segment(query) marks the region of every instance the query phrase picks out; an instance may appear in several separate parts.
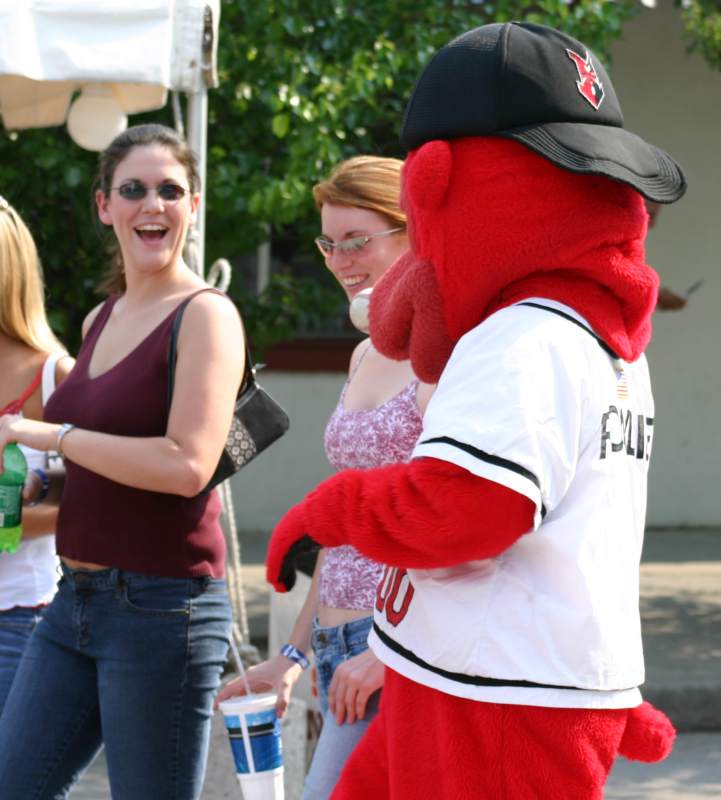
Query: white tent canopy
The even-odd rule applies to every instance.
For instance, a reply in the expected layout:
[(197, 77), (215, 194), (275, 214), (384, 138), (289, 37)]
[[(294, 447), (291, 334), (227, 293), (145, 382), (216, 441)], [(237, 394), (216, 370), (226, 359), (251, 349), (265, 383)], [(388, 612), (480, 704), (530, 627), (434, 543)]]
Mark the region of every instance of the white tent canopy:
[[(217, 85), (216, 64), (220, 0), (20, 0), (0, 0), (0, 116), (7, 130), (68, 124), (74, 139), (90, 149), (102, 149), (86, 143), (76, 134), (82, 123), (78, 100), (70, 106), (78, 90), (116, 112), (109, 124), (119, 126), (112, 133), (122, 130), (126, 115), (163, 108), (169, 90), (188, 94), (188, 141), (199, 157), (201, 177), (204, 185), (207, 126), (207, 88)], [(197, 256), (196, 271), (203, 273), (204, 216), (201, 212), (193, 240)], [(82, 119), (92, 123), (95, 105), (87, 104)]]
[[(0, 77), (0, 111), (6, 128), (11, 129), (64, 124), (73, 92), (89, 83), (110, 83), (120, 105), (129, 114), (156, 109), (165, 105), (168, 89), (192, 93), (199, 92), (206, 84), (214, 85), (214, 69), (220, 0), (58, 0), (0, 0)], [(210, 11), (213, 28), (212, 51), (205, 71), (201, 50), (206, 8)]]

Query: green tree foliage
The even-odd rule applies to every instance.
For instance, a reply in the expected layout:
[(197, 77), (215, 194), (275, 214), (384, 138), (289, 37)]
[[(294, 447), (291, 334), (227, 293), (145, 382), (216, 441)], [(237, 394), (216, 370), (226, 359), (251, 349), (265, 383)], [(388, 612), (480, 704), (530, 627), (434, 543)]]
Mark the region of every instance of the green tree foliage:
[[(233, 260), (250, 253), (270, 234), (276, 258), (295, 268), (280, 270), (263, 296), (255, 297), (252, 283), (237, 275), (230, 292), (246, 310), (251, 336), (262, 345), (290, 336), (298, 326), (310, 327), (332, 311), (339, 292), (324, 275), (311, 241), (318, 227), (309, 188), (342, 159), (361, 152), (403, 156), (397, 140), (402, 112), (418, 75), (434, 51), (461, 32), (490, 21), (523, 20), (553, 25), (574, 35), (603, 56), (637, 8), (636, 0), (495, 0), (247, 0), (226, 0), (222, 5), (219, 56), (220, 87), (211, 93), (208, 161), (206, 263), (222, 256)], [(38, 241), (49, 286), (48, 303), (55, 329), (74, 349), (81, 319), (98, 300), (93, 291), (104, 264), (102, 232), (92, 213), (90, 190), (96, 157), (74, 146), (63, 128), (9, 133), (0, 131), (0, 190), (26, 217)], [(306, 277), (298, 274), (297, 262), (313, 265)], [(168, 110), (151, 117), (169, 123)]]
[(717, 0), (681, 0), (682, 15), (690, 50), (699, 52), (713, 69), (721, 69), (721, 2)]
[(0, 130), (0, 193), (18, 209), (33, 234), (42, 260), (47, 287), (47, 307), (52, 326), (61, 339), (76, 348), (81, 318), (99, 301), (93, 290), (98, 279), (104, 245), (101, 238), (102, 227), (91, 212), (91, 186), (96, 160), (94, 155), (74, 145), (63, 127), (10, 133)]
[(214, 222), (214, 243), (226, 253), (253, 246), (265, 237), (266, 222), (278, 230), (309, 217), (315, 225), (309, 188), (343, 158), (363, 152), (403, 157), (397, 138), (403, 109), (420, 72), (433, 53), (454, 36), (485, 22), (519, 19), (561, 27), (603, 55), (621, 31), (622, 23), (637, 11), (634, 0), (623, 2), (543, 0), (537, 3), (515, 0), (484, 2), (469, 0), (364, 0), (360, 2), (349, 0), (231, 0), (223, 4), (220, 61), (221, 85), (211, 107), (212, 122), (210, 130), (213, 183), (210, 188)]

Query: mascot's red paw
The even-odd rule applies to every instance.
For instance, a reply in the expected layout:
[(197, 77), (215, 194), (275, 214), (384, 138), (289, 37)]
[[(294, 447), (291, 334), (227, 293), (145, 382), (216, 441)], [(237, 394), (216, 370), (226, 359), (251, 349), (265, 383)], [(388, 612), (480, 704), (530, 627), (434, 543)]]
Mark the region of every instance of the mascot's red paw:
[(620, 754), (629, 759), (647, 762), (654, 762), (662, 760), (670, 754), (676, 735), (676, 731), (668, 717), (662, 712), (654, 707), (648, 702), (644, 702), (639, 706), (629, 710), (626, 728), (619, 747)]
[(319, 549), (319, 545), (308, 534), (308, 528), (305, 517), (305, 500), (290, 509), (276, 526), (270, 539), (266, 561), (266, 579), (280, 593), (292, 590), (296, 580), (296, 573), (295, 562), (299, 555)]

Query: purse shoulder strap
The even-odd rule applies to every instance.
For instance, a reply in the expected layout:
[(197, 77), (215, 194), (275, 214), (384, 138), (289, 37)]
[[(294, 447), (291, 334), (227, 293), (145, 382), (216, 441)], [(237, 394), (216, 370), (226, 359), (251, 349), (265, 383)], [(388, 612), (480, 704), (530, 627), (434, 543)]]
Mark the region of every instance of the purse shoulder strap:
[[(166, 410), (169, 416), (174, 387), (175, 370), (177, 361), (177, 341), (184, 312), (189, 303), (200, 293), (211, 292), (227, 297), (224, 292), (210, 287), (198, 291), (192, 294), (180, 303), (176, 311), (171, 330), (168, 355), (168, 381)], [(245, 347), (245, 361), (244, 374), (240, 386), (239, 395), (248, 387), (255, 383), (255, 367), (251, 358), (245, 327), (241, 315), (241, 323)]]

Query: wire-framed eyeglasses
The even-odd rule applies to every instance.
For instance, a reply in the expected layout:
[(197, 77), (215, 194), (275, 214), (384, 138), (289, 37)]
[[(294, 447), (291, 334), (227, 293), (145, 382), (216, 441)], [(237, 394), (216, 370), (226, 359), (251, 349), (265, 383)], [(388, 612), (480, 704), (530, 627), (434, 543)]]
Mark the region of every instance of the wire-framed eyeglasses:
[(372, 239), (400, 232), (405, 230), (403, 226), (383, 231), (350, 238), (335, 242), (323, 236), (316, 237), (314, 241), (323, 256), (327, 258), (331, 256), (336, 249), (345, 254), (357, 253), (363, 249)]
[(121, 197), (130, 201), (139, 201), (145, 198), (149, 191), (155, 191), (159, 199), (166, 203), (176, 203), (191, 191), (173, 182), (165, 182), (158, 185), (154, 188), (149, 187), (140, 180), (132, 179), (124, 182), (120, 185), (116, 187), (111, 187), (111, 191), (116, 190)]

